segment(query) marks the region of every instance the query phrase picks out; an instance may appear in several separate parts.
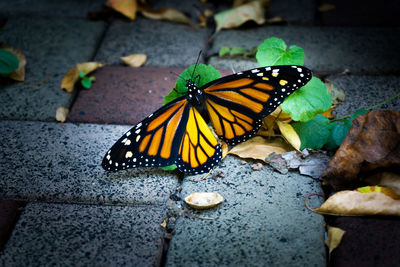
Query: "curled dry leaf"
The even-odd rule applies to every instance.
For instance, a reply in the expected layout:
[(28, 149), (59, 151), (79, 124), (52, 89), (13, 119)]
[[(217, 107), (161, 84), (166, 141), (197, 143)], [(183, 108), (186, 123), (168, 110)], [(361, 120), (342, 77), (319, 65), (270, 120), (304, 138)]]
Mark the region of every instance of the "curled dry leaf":
[(282, 135), (287, 142), (293, 146), (296, 150), (300, 151), (301, 141), (297, 133), (291, 125), (287, 123), (284, 123), (278, 120), (277, 123), (277, 124)]
[(63, 122), (65, 122), (67, 118), (69, 111), (69, 109), (64, 107), (59, 107), (58, 109), (57, 107), (56, 114), (56, 121)]
[(80, 78), (80, 73), (82, 72), (86, 75), (101, 67), (105, 65), (103, 63), (95, 62), (85, 62), (83, 63), (79, 63), (74, 67), (69, 70), (63, 78), (61, 82), (61, 89), (63, 89), (70, 93), (73, 92), (74, 86), (74, 85)]
[(107, 0), (106, 5), (107, 6), (111, 8), (120, 13), (131, 20), (133, 20), (136, 18), (136, 14), (138, 10), (138, 7), (137, 0)]
[(153, 10), (147, 10), (145, 9), (141, 10), (142, 15), (150, 19), (159, 20), (165, 20), (184, 24), (191, 25), (191, 21), (190, 20), (186, 15), (179, 11), (175, 9), (169, 8), (159, 8), (161, 9)]
[(14, 80), (22, 82), (25, 81), (25, 77), (26, 59), (25, 55), (19, 50), (7, 45), (3, 45), (1, 48), (5, 50), (9, 51), (17, 57), (18, 61), (18, 68), (12, 72), (6, 75), (5, 76), (10, 78)]
[(139, 67), (143, 65), (146, 61), (147, 60), (147, 56), (144, 54), (134, 54), (127, 56), (119, 58), (123, 61), (123, 62), (129, 66), (134, 67)]
[(264, 14), (269, 4), (269, 0), (260, 0), (258, 1), (254, 1), (238, 6), (234, 8), (217, 13), (214, 17), (216, 24), (216, 31), (220, 31), (222, 29), (227, 29), (234, 28), (238, 27), (248, 21), (253, 21), (259, 24), (264, 24), (265, 22)]
[(381, 173), (376, 173), (372, 175), (367, 177), (365, 180), (368, 184), (375, 185), (377, 185), (389, 188), (396, 192), (396, 194), (400, 195), (400, 174), (398, 174), (391, 172), (379, 172)]
[(270, 141), (263, 137), (259, 136), (256, 136), (252, 138), (233, 147), (227, 154), (233, 154), (238, 156), (242, 158), (249, 158), (261, 160), (268, 163), (266, 159), (271, 153), (282, 154), (287, 152), (291, 150), (290, 146), (280, 138), (274, 138)]
[(400, 112), (388, 110), (375, 110), (366, 114), (358, 116), (353, 122), (352, 127), (338, 150), (330, 162), (324, 173), (324, 184), (332, 186), (334, 188), (342, 187), (357, 179), (360, 172), (367, 172), (379, 168), (391, 167), (396, 168), (400, 168)]
[(367, 187), (359, 188), (354, 191), (347, 190), (338, 192), (330, 197), (318, 208), (312, 211), (322, 214), (330, 215), (347, 216), (379, 215), (396, 216), (400, 216), (400, 196), (396, 194), (392, 189), (375, 186), (371, 187)]
[(216, 206), (224, 201), (224, 199), (221, 195), (216, 192), (194, 192), (188, 196), (184, 199), (187, 204), (191, 207), (195, 209), (206, 209), (211, 208)]
[(318, 7), (318, 11), (321, 12), (325, 12), (330, 11), (336, 9), (336, 6), (334, 4), (328, 3), (323, 3)]
[(328, 226), (328, 234), (326, 240), (325, 238), (325, 243), (329, 249), (329, 257), (330, 257), (333, 250), (338, 247), (341, 241), (343, 236), (345, 233), (345, 231), (341, 229), (336, 227)]

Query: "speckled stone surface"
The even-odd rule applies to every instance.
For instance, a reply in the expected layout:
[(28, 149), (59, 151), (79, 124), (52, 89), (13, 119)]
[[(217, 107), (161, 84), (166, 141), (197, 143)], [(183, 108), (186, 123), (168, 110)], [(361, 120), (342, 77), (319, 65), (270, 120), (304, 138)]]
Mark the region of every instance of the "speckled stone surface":
[(134, 68), (119, 66), (107, 66), (95, 72), (96, 81), (90, 90), (82, 90), (75, 101), (68, 116), (68, 121), (75, 122), (103, 123), (110, 124), (128, 124), (133, 126), (162, 106), (165, 96), (174, 88), (177, 77), (174, 73), (180, 74), (183, 70), (182, 68), (170, 68), (150, 67)]
[[(379, 103), (393, 96), (399, 92), (400, 76), (367, 76), (349, 75), (347, 76), (341, 76), (332, 80), (333, 83), (344, 91), (346, 95), (345, 101), (339, 104), (339, 106), (335, 108), (335, 111), (339, 117), (350, 114), (359, 109), (364, 109)], [(400, 96), (385, 104), (380, 106), (376, 109), (387, 109), (400, 110)]]
[(22, 200), (71, 203), (72, 202), (102, 204), (141, 204), (164, 203), (175, 190), (178, 183), (177, 177), (173, 173), (154, 168), (146, 168), (110, 173), (104, 171), (100, 165), (104, 155), (117, 139), (125, 133), (131, 127), (110, 125), (69, 124), (15, 121), (0, 121), (0, 135), (2, 139), (0, 146), (0, 199), (18, 199)]
[(27, 205), (0, 259), (0, 266), (157, 266), (161, 257), (163, 234), (163, 230), (160, 224), (163, 220), (165, 213), (163, 207), (143, 206), (134, 207), (126, 206), (103, 206), (33, 203)]
[(27, 15), (31, 16), (58, 17), (77, 17), (86, 18), (87, 12), (97, 10), (101, 8), (101, 5), (105, 2), (102, 0), (74, 0), (64, 1), (42, 0), (17, 0), (13, 1), (0, 1), (0, 13), (7, 16), (22, 16)]
[(95, 58), (98, 61), (103, 61), (115, 63), (121, 63), (120, 57), (130, 55), (134, 53), (143, 53), (147, 55), (147, 60), (144, 66), (154, 66), (187, 67), (195, 63), (200, 50), (205, 50), (206, 41), (206, 31), (203, 29), (196, 29), (186, 25), (162, 21), (151, 20), (138, 17), (135, 21), (130, 23), (119, 21), (114, 21), (108, 29), (105, 37)]
[[(288, 46), (295, 45), (299, 46), (303, 48), (306, 56), (305, 65), (316, 72), (325, 73), (336, 73), (348, 69), (353, 73), (372, 74), (400, 73), (400, 61), (396, 55), (400, 53), (400, 28), (351, 28), (329, 27), (313, 27), (291, 26), (286, 27), (276, 26), (267, 26), (254, 29), (236, 30), (222, 31), (216, 35), (213, 45), (208, 55), (217, 53), (222, 46), (240, 46), (247, 49), (260, 45), (265, 38), (274, 37), (282, 38)], [(242, 67), (249, 68), (257, 63), (249, 64), (249, 61), (237, 60), (229, 60), (212, 57), (209, 61), (214, 67), (228, 69), (233, 65), (238, 71), (243, 70)]]
[[(291, 172), (286, 175), (279, 174), (266, 165), (261, 171), (255, 171), (251, 169), (251, 162), (241, 164), (239, 159), (232, 156), (227, 156), (212, 173), (223, 172), (224, 177), (214, 179), (210, 176), (204, 181), (197, 183), (190, 182), (187, 176), (182, 185), (181, 197), (183, 198), (194, 192), (219, 192), (226, 200), (219, 206), (211, 210), (195, 213), (199, 216), (213, 218), (212, 220), (179, 218), (174, 229), (174, 235), (169, 248), (166, 266), (325, 266), (325, 248), (323, 243), (324, 227), (323, 217), (307, 210), (304, 204), (304, 198), (308, 193), (321, 192), (319, 184), (310, 178), (300, 175), (296, 172)], [(309, 203), (312, 207), (320, 205), (320, 199), (315, 198)], [(200, 175), (191, 177), (191, 179), (201, 179)]]
[(104, 28), (104, 22), (93, 22), (76, 19), (69, 19), (51, 18), (53, 19), (20, 17), (9, 20), (0, 36), (0, 41), (22, 51), (26, 56), (27, 61), (26, 72), (26, 81), (33, 82), (39, 82), (48, 77), (47, 81), (40, 85), (35, 85), (13, 82), (2, 78), (0, 85), (0, 119), (55, 121), (55, 114), (58, 107), (69, 107), (72, 100), (73, 95), (62, 91), (60, 87), (61, 80), (68, 70), (77, 63), (91, 60)]

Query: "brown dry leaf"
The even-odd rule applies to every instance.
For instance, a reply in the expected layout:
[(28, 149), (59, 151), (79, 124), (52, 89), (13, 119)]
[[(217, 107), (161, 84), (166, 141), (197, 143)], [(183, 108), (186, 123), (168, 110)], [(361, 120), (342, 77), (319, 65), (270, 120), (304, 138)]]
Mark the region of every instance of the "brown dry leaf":
[(390, 188), (394, 191), (399, 195), (400, 195), (400, 174), (398, 174), (391, 172), (380, 172), (367, 177), (365, 180), (368, 183), (372, 185), (377, 185)]
[(56, 114), (56, 121), (63, 122), (65, 122), (67, 118), (69, 111), (69, 109), (64, 107), (59, 107), (58, 109), (57, 107)]
[(345, 234), (345, 231), (341, 229), (336, 227), (328, 226), (328, 234), (326, 240), (325, 238), (325, 243), (329, 249), (329, 258), (330, 258), (332, 251), (339, 246), (340, 243), (344, 234)]
[(345, 97), (345, 92), (340, 88), (335, 85), (332, 81), (328, 80), (325, 83), (325, 85), (332, 98), (332, 105), (337, 105), (344, 101), (346, 96)]
[(238, 27), (248, 21), (253, 21), (260, 25), (265, 23), (264, 14), (269, 5), (269, 0), (260, 0), (258, 1), (254, 1), (238, 6), (237, 7), (220, 12), (214, 15), (214, 17), (216, 24), (216, 31), (220, 31), (222, 29), (227, 29), (234, 28)]
[(270, 18), (266, 20), (266, 23), (269, 24), (280, 24), (287, 23), (287, 20), (280, 16), (276, 16), (271, 18)]
[(106, 5), (107, 6), (111, 8), (120, 13), (131, 20), (133, 20), (136, 18), (136, 14), (138, 10), (138, 7), (137, 0), (107, 0)]
[(334, 189), (345, 186), (357, 179), (360, 172), (368, 172), (378, 168), (385, 168), (387, 167), (400, 168), (400, 152), (399, 148), (400, 134), (400, 112), (388, 110), (375, 110), (366, 114), (358, 116), (353, 122), (352, 126), (345, 139), (330, 162), (324, 173), (324, 185), (331, 185)]
[(400, 197), (391, 189), (376, 186), (372, 189), (367, 190), (364, 188), (360, 188), (354, 191), (347, 190), (338, 192), (330, 197), (318, 208), (312, 211), (322, 214), (330, 215), (347, 216), (381, 215), (396, 216), (400, 216)]
[(220, 140), (222, 151), (222, 159), (224, 159), (228, 153), (228, 146), (226, 142), (222, 140)]
[(14, 54), (17, 58), (19, 63), (18, 68), (10, 74), (4, 75), (14, 80), (22, 82), (25, 81), (25, 74), (26, 62), (26, 58), (24, 54), (19, 50), (7, 45), (4, 45), (0, 48), (2, 48), (5, 50), (9, 51)]
[(273, 138), (270, 143), (266, 138), (260, 136), (256, 136), (252, 138), (233, 147), (227, 154), (233, 154), (238, 156), (242, 158), (249, 158), (262, 160), (268, 163), (266, 159), (271, 153), (282, 154), (292, 150), (290, 146), (280, 138)]
[(159, 20), (165, 20), (184, 24), (191, 25), (191, 21), (190, 20), (186, 15), (179, 11), (175, 9), (169, 8), (162, 8), (155, 10), (151, 10), (145, 9), (141, 10), (142, 15), (150, 19)]
[(287, 123), (284, 123), (278, 120), (277, 123), (277, 124), (282, 135), (286, 141), (290, 144), (298, 151), (300, 151), (301, 141), (297, 133), (291, 125)]
[(184, 201), (191, 207), (197, 209), (206, 209), (214, 207), (218, 205), (224, 201), (224, 199), (221, 195), (216, 192), (194, 192), (185, 198)]
[(61, 89), (63, 89), (70, 93), (73, 92), (74, 86), (75, 83), (79, 80), (80, 76), (79, 77), (80, 72), (85, 72), (83, 73), (88, 74), (101, 67), (105, 65), (103, 63), (95, 62), (85, 62), (83, 63), (79, 63), (68, 71), (61, 81)]
[(323, 3), (318, 7), (318, 11), (321, 12), (325, 12), (330, 11), (336, 9), (336, 6), (334, 4), (328, 3)]
[(147, 60), (147, 56), (144, 54), (134, 54), (127, 56), (119, 58), (123, 61), (123, 62), (129, 66), (134, 67), (139, 67), (143, 65), (146, 61)]
[(198, 17), (199, 21), (199, 25), (202, 27), (206, 27), (207, 23), (207, 19), (211, 16), (213, 15), (213, 11), (209, 10), (210, 9), (206, 9), (201, 13), (200, 13)]

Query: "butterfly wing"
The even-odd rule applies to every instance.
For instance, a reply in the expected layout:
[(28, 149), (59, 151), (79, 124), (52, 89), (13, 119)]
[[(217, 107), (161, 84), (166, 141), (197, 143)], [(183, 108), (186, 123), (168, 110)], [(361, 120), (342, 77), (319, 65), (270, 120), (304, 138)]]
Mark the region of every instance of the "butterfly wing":
[(205, 121), (196, 108), (190, 107), (188, 119), (183, 136), (182, 142), (179, 148), (179, 155), (176, 164), (180, 170), (186, 173), (191, 173), (195, 174), (207, 172), (221, 160), (222, 156), (222, 151), (220, 145)]
[(256, 134), (262, 123), (262, 118), (274, 111), (283, 101), (286, 97), (305, 84), (311, 79), (312, 75), (310, 70), (301, 66), (274, 66), (272, 67), (264, 67), (236, 73), (211, 82), (205, 85), (201, 88), (204, 92), (205, 98), (205, 102), (210, 120), (217, 134), (229, 144), (233, 145), (246, 140)]
[(173, 101), (162, 107), (132, 128), (121, 137), (111, 148), (106, 154), (102, 162), (102, 166), (105, 170), (114, 171), (129, 168), (151, 166), (166, 166), (174, 164), (177, 158), (179, 147), (181, 143), (185, 128), (189, 115), (190, 105), (184, 96)]

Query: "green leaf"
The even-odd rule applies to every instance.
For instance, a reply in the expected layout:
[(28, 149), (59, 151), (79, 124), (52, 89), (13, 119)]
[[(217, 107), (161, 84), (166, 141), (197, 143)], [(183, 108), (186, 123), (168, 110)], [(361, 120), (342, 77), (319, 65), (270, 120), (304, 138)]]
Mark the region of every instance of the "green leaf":
[(86, 77), (86, 76), (82, 78), (81, 81), (82, 86), (87, 89), (91, 89), (90, 88), (92, 84), (92, 80), (88, 77)]
[(331, 107), (331, 96), (328, 92), (323, 82), (319, 79), (315, 77), (311, 77), (313, 78), (304, 86), (285, 99), (281, 106), (282, 110), (287, 113), (290, 113), (291, 118), (296, 121), (307, 121), (313, 118), (318, 114), (323, 112), (327, 110)]
[(243, 48), (239, 47), (233, 47), (230, 52), (231, 57), (232, 56), (238, 55), (242, 55), (246, 52), (245, 51)]
[(174, 164), (171, 165), (163, 167), (160, 167), (161, 169), (166, 171), (170, 170), (174, 170), (177, 169), (177, 166)]
[(352, 121), (360, 115), (362, 115), (367, 113), (371, 110), (363, 109), (359, 109), (361, 110), (357, 110), (352, 114), (351, 118), (351, 122)]
[(83, 78), (87, 75), (85, 73), (81, 71), (80, 73), (79, 71), (79, 75), (82, 79)]
[(331, 133), (332, 138), (337, 146), (340, 146), (350, 129), (352, 124), (351, 120), (347, 120), (343, 122), (345, 123), (334, 123)]
[[(175, 85), (175, 90), (172, 90), (164, 99), (164, 105), (177, 98), (186, 94), (187, 90), (186, 84), (187, 80), (191, 79), (195, 82), (198, 87), (200, 87), (216, 79), (220, 78), (220, 74), (218, 70), (216, 70), (213, 66), (209, 65), (201, 64), (193, 65), (183, 71), (179, 77)], [(196, 66), (195, 72), (193, 75), (193, 71)]]
[(315, 149), (319, 149), (323, 147), (327, 142), (330, 136), (331, 130), (330, 132), (331, 126), (329, 121), (330, 120), (320, 114), (319, 114), (312, 119), (306, 122), (297, 122), (292, 125), (295, 130), (299, 136), (301, 141), (301, 149), (308, 148)]
[(229, 54), (231, 48), (228, 46), (224, 46), (220, 48), (219, 52), (219, 56), (221, 57)]
[(16, 70), (18, 68), (19, 64), (18, 58), (11, 52), (3, 49), (0, 49), (0, 74), (9, 74)]
[(265, 40), (262, 44), (258, 46), (258, 50), (256, 56), (257, 61), (260, 66), (288, 65), (303, 65), (305, 56), (303, 49), (299, 47), (294, 45), (290, 47), (286, 52), (287, 46), (283, 40), (275, 37), (272, 37)]

